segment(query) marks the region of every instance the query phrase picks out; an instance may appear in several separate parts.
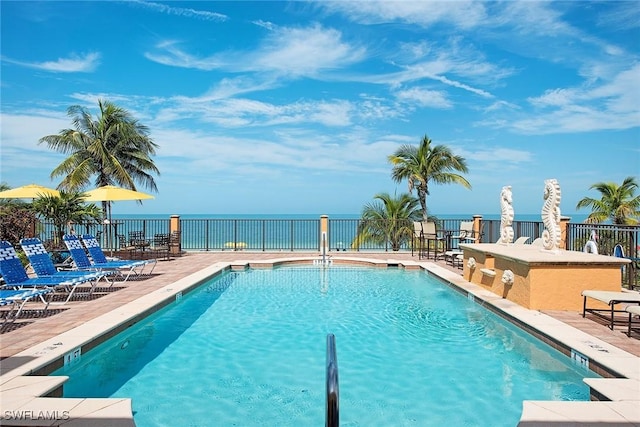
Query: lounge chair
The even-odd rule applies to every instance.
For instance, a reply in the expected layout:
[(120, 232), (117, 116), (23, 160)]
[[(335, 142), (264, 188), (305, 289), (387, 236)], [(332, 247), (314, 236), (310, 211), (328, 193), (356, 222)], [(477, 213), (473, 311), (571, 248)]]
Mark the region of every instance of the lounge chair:
[[(631, 306), (635, 305), (640, 306), (640, 293), (635, 291), (623, 292), (605, 291), (589, 290), (585, 290), (581, 293), (584, 298), (583, 307), (583, 319), (587, 312), (591, 313), (609, 322), (608, 326), (612, 331), (614, 328), (614, 323), (621, 323), (615, 319), (615, 313), (628, 313), (628, 309), (615, 309), (615, 305), (620, 304), (627, 304)], [(610, 306), (610, 309), (603, 309), (587, 308), (587, 298), (594, 299)], [(608, 313), (608, 316), (602, 313)]]
[(86, 246), (93, 259), (93, 263), (89, 258), (81, 241), (76, 235), (64, 235), (63, 240), (70, 252), (76, 267), (81, 270), (98, 271), (112, 271), (122, 278), (121, 282), (126, 282), (132, 276), (139, 277), (146, 264), (153, 262), (155, 267), (155, 260), (135, 260), (137, 261), (128, 260), (108, 261), (94, 237), (90, 235), (86, 235), (86, 240), (84, 240)]
[(58, 292), (60, 291), (67, 294), (67, 299), (63, 302), (57, 302), (54, 304), (64, 304), (69, 301), (76, 290), (77, 286), (88, 284), (92, 286), (88, 293), (92, 293), (95, 287), (97, 281), (94, 275), (85, 275), (84, 277), (52, 276), (47, 276), (32, 278), (28, 276), (13, 246), (8, 241), (0, 241), (0, 273), (5, 283), (4, 289), (49, 289)]
[(84, 245), (92, 259), (94, 265), (101, 265), (109, 263), (114, 265), (119, 264), (123, 266), (130, 266), (135, 265), (135, 268), (141, 268), (135, 272), (139, 275), (143, 274), (146, 266), (151, 265), (151, 270), (145, 274), (150, 275), (155, 267), (157, 260), (155, 259), (139, 260), (109, 259), (107, 259), (96, 238), (90, 234), (85, 234), (81, 236), (81, 238)]
[(530, 245), (533, 246), (538, 246), (542, 247), (543, 245), (543, 243), (542, 238), (538, 237), (532, 241)]
[(463, 250), (455, 250), (445, 251), (444, 255), (445, 263), (450, 264), (451, 264), (451, 266), (460, 268), (462, 267), (463, 259)]
[[(640, 329), (640, 328), (640, 322), (634, 322), (633, 321), (633, 316), (640, 316), (640, 305), (630, 305), (626, 307), (625, 306), (625, 311), (629, 314), (628, 321), (628, 330), (627, 334), (630, 338), (632, 329)], [(632, 327), (634, 323), (637, 323), (639, 326), (637, 327)]]
[(5, 306), (10, 305), (11, 307), (8, 312), (6, 312), (2, 326), (8, 323), (13, 323), (18, 317), (22, 311), (26, 303), (34, 299), (41, 299), (45, 305), (43, 312), (47, 310), (50, 300), (45, 300), (44, 295), (51, 293), (52, 289), (43, 289), (0, 289), (0, 306)]
[(37, 238), (27, 238), (21, 240), (20, 244), (28, 258), (31, 266), (38, 277), (48, 277), (53, 276), (58, 277), (81, 278), (98, 281), (103, 278), (112, 286), (113, 280), (109, 281), (109, 277), (113, 272), (95, 272), (75, 270), (66, 270), (58, 271), (41, 241)]

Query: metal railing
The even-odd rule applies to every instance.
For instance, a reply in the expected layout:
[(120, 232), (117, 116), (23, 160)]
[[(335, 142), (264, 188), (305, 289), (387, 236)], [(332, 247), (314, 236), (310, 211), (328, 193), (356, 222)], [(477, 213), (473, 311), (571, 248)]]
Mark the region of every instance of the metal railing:
[[(540, 221), (513, 221), (512, 225), (514, 232), (514, 240), (523, 236), (530, 237), (529, 244), (536, 238), (541, 236), (544, 229), (544, 224)], [(500, 230), (501, 220), (483, 220), (483, 230), (482, 243), (496, 243), (500, 238)]]
[[(330, 252), (353, 251), (394, 251), (389, 234), (398, 228), (396, 223), (388, 224), (383, 220), (376, 220), (374, 229), (383, 230), (377, 238), (354, 244), (360, 230), (373, 222), (360, 219), (329, 219), (326, 236), (321, 233), (321, 219), (181, 219), (179, 249), (189, 251), (243, 250), (260, 251), (322, 251), (325, 247)], [(628, 268), (622, 267), (622, 285), (629, 288), (640, 287), (640, 249), (640, 226), (625, 226), (605, 224), (568, 223), (563, 237), (567, 250), (582, 251), (592, 232), (598, 235), (598, 253), (613, 256), (613, 248), (618, 244), (622, 246), (625, 257), (633, 260)], [(142, 233), (146, 239), (153, 240), (155, 235), (170, 233), (170, 219), (116, 219), (110, 224), (74, 224), (74, 230), (76, 234), (89, 233), (98, 237), (103, 247), (118, 250), (121, 240), (116, 235), (122, 235), (125, 241), (132, 232)], [(545, 227), (541, 221), (513, 221), (514, 237), (529, 236), (532, 241), (542, 235)], [(469, 217), (460, 219), (442, 219), (436, 221), (439, 235), (445, 239), (447, 249), (452, 246), (451, 236), (458, 234), (461, 221), (470, 221)], [(36, 227), (35, 237), (39, 237), (50, 249), (63, 246), (56, 234), (53, 224), (49, 222), (41, 222)], [(481, 220), (481, 243), (498, 242), (500, 231), (500, 220)], [(412, 251), (413, 229), (407, 229), (407, 235), (401, 237), (395, 249), (402, 251)]]
[(335, 337), (333, 334), (327, 334), (327, 341), (326, 366), (326, 418), (325, 427), (339, 427), (339, 391), (338, 370)]
[(318, 250), (320, 246), (319, 238), (320, 232), (320, 220), (305, 219), (184, 219), (181, 222), (181, 242), (183, 250), (237, 250), (272, 251)]

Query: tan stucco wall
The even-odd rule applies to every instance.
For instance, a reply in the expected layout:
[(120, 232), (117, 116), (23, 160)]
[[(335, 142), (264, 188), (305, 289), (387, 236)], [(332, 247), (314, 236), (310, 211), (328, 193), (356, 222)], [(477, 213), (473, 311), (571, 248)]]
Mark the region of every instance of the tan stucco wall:
[[(477, 245), (464, 246), (463, 275), (467, 280), (526, 308), (536, 310), (567, 310), (581, 312), (583, 304), (582, 291), (588, 289), (594, 290), (621, 291), (621, 279), (620, 268), (624, 260), (612, 257), (561, 251), (553, 254), (540, 252), (540, 250), (529, 247), (499, 247), (491, 244)], [(511, 286), (502, 283), (503, 272), (508, 269), (514, 273), (514, 282)], [(469, 269), (468, 262), (471, 256), (476, 260), (476, 269)], [(482, 273), (483, 268), (495, 271), (495, 276)]]

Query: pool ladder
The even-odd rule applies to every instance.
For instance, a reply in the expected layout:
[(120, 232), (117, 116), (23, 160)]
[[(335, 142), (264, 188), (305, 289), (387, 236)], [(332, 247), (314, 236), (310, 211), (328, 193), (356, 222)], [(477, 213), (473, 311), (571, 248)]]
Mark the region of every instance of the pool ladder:
[(326, 427), (339, 427), (339, 396), (338, 373), (335, 338), (334, 334), (327, 334), (326, 377)]

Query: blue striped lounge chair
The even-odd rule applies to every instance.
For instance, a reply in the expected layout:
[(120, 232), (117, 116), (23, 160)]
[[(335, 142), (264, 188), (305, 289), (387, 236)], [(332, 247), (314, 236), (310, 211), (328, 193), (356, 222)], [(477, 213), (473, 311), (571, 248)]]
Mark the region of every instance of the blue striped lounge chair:
[[(145, 260), (136, 261), (128, 260), (121, 260), (111, 261), (107, 260), (101, 250), (98, 252), (95, 248), (100, 248), (95, 238), (84, 241), (89, 246), (92, 259), (96, 253), (96, 259), (92, 262), (85, 251), (85, 247), (80, 239), (75, 235), (64, 235), (63, 240), (70, 252), (74, 262), (78, 269), (96, 271), (112, 271), (122, 278), (121, 282), (126, 282), (131, 276), (140, 277), (145, 266), (148, 262)], [(147, 260), (150, 262), (156, 260)], [(102, 252), (102, 256), (98, 255)]]
[(16, 253), (15, 248), (7, 241), (0, 241), (0, 273), (5, 283), (3, 288), (16, 289), (50, 289), (57, 293), (67, 293), (67, 298), (62, 302), (56, 302), (50, 304), (64, 304), (69, 301), (79, 286), (87, 284), (91, 285), (88, 295), (92, 293), (96, 284), (95, 276), (76, 277), (54, 276), (47, 276), (31, 278), (28, 275)]
[(45, 305), (43, 313), (47, 310), (50, 300), (46, 300), (44, 296), (53, 292), (52, 289), (43, 288), (45, 289), (0, 289), (0, 306), (10, 306), (10, 309), (5, 314), (3, 322), (1, 326), (12, 323), (18, 318), (26, 303), (34, 299), (40, 299)]
[(104, 278), (111, 287), (114, 281), (108, 279), (114, 272), (95, 272), (75, 270), (66, 270), (58, 271), (55, 266), (41, 240), (37, 238), (25, 238), (20, 241), (21, 246), (29, 260), (31, 266), (35, 273), (39, 277), (47, 277), (52, 276), (59, 277), (82, 278), (88, 278), (97, 282)]

